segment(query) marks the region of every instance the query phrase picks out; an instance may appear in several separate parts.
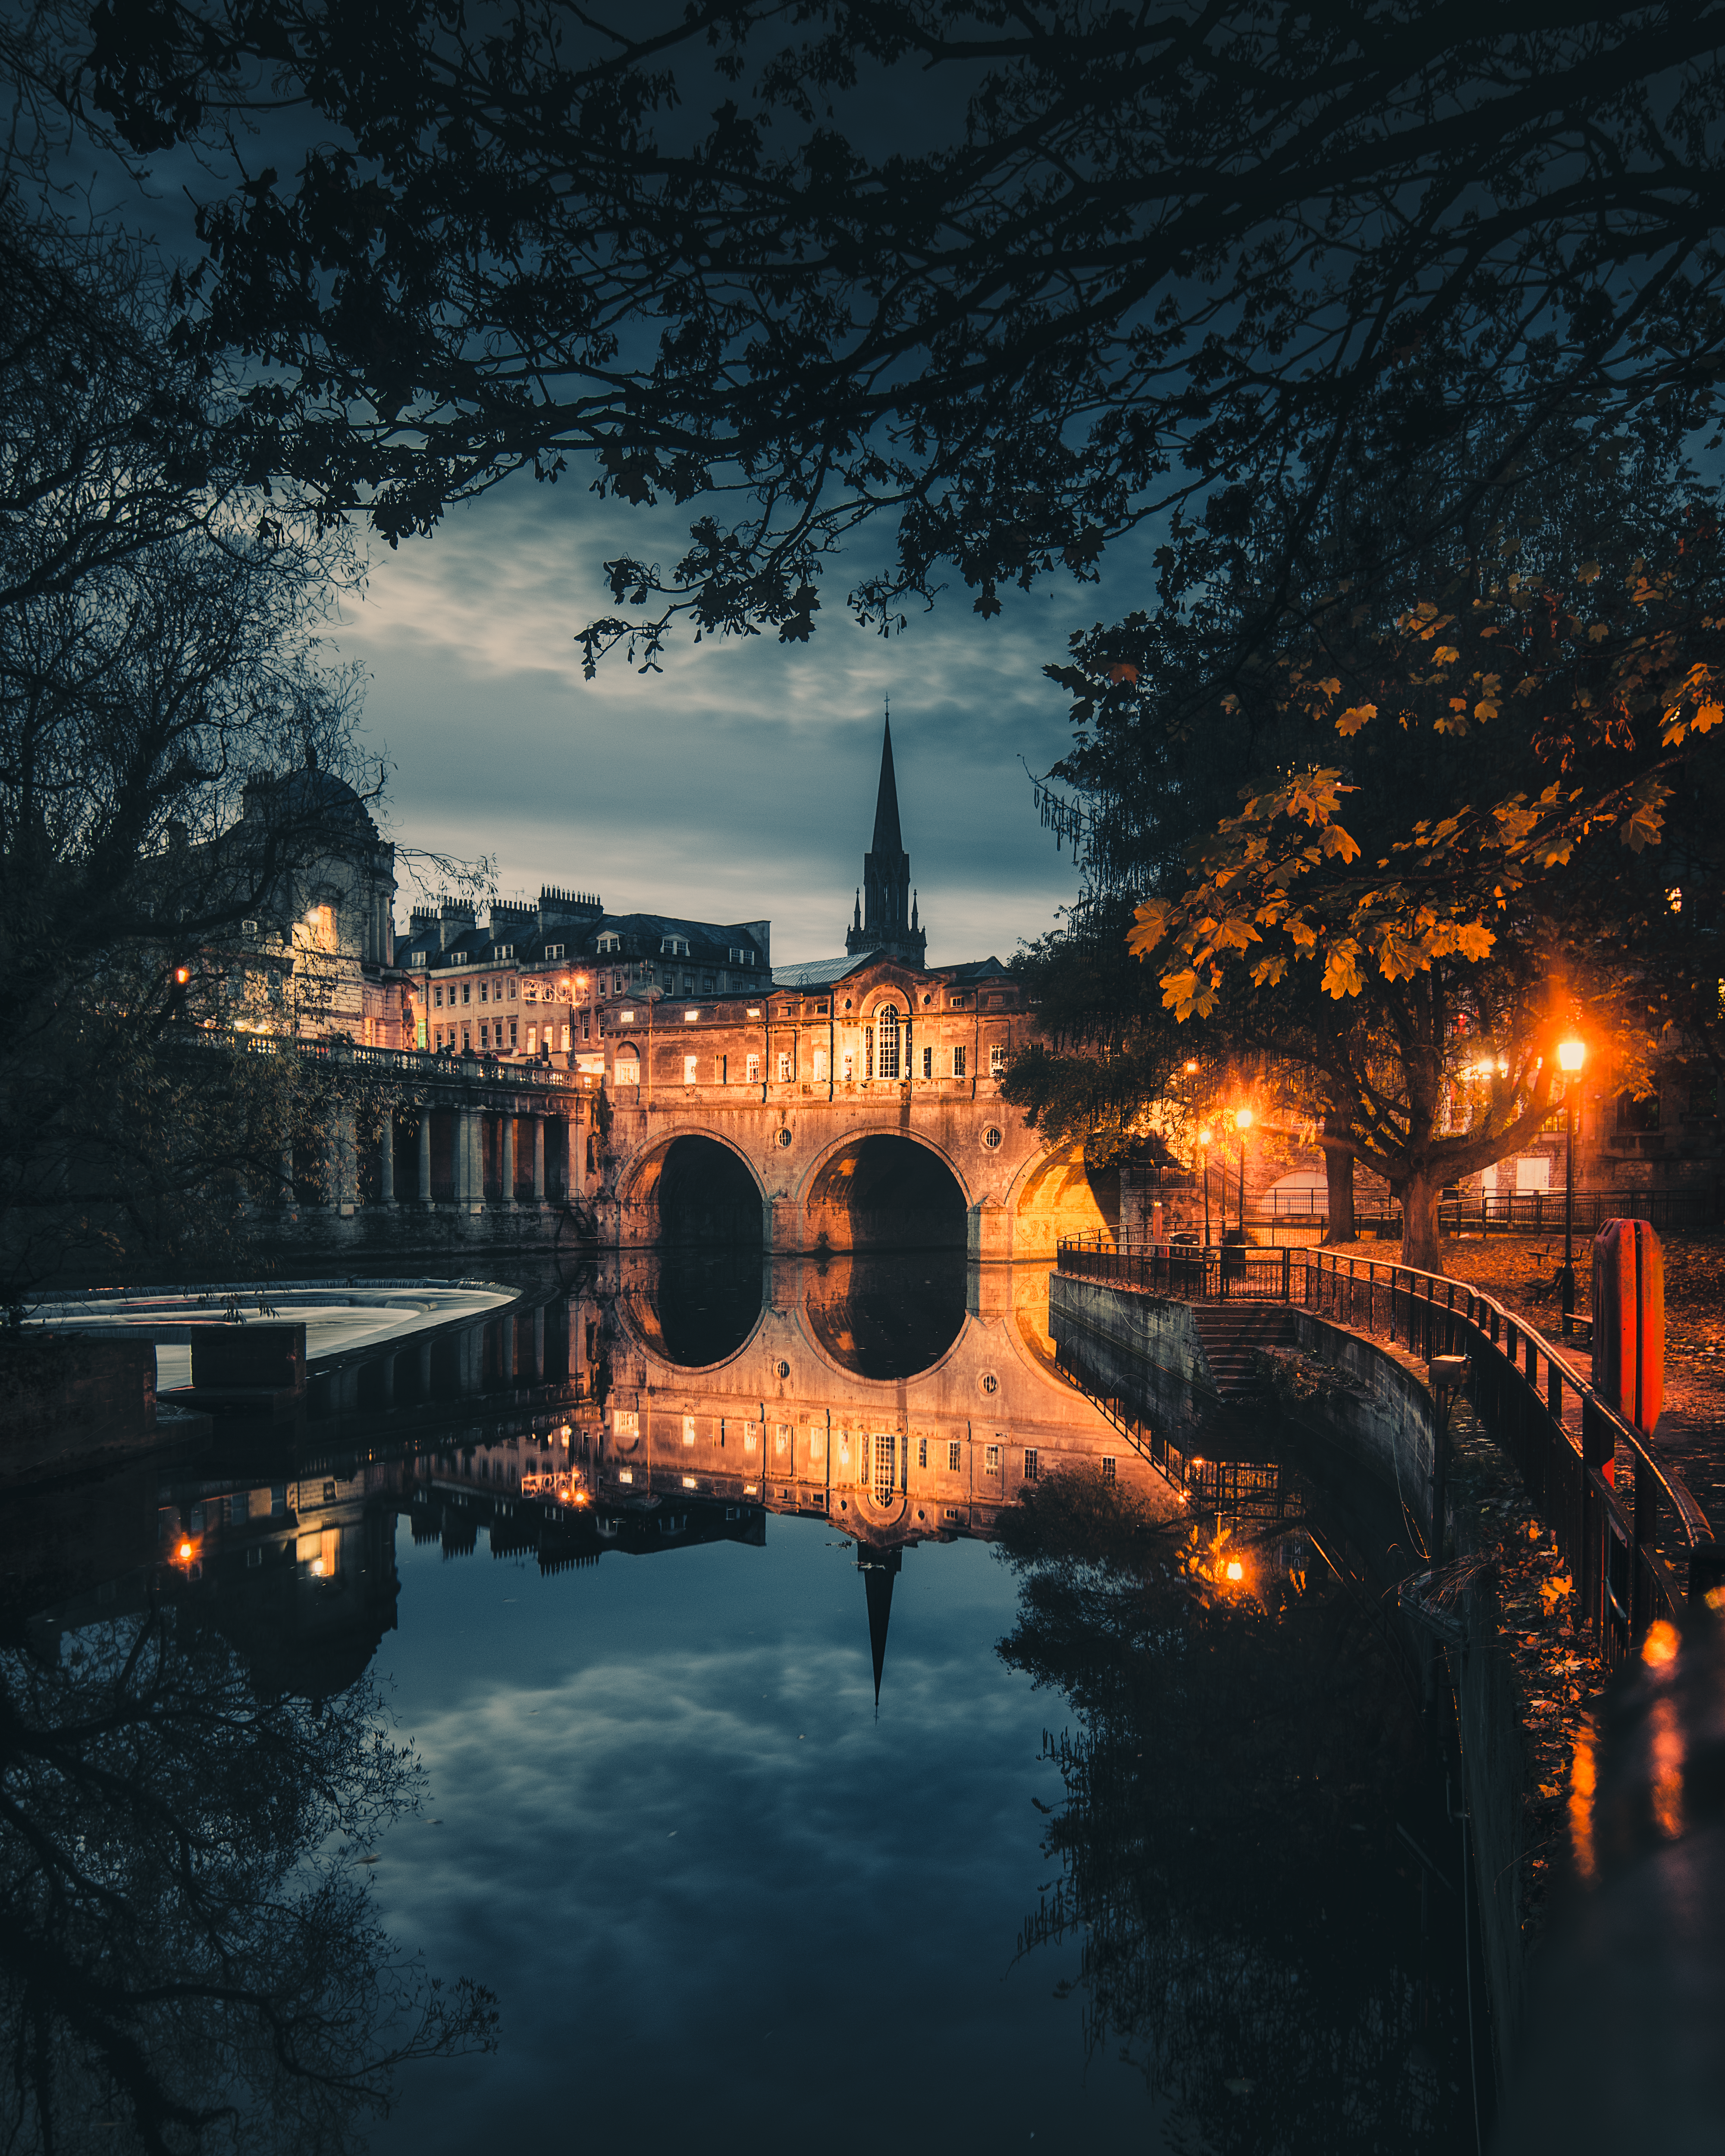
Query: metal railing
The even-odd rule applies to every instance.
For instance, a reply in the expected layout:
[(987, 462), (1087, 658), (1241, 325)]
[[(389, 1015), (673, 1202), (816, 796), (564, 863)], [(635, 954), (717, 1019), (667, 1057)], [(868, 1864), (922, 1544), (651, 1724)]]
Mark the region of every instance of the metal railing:
[(502, 1058), (487, 1055), (463, 1055), (364, 1045), (334, 1038), (300, 1039), (191, 1025), (166, 1028), (166, 1035), (177, 1045), (269, 1058), (291, 1054), (305, 1060), (415, 1081), (434, 1081), (507, 1084), (527, 1090), (546, 1088), (589, 1093), (598, 1089), (600, 1081), (595, 1075), (557, 1069), (536, 1060)]
[[(1577, 1233), (1594, 1234), (1609, 1219), (1641, 1218), (1659, 1229), (1703, 1229), (1719, 1224), (1722, 1216), (1721, 1192), (1710, 1188), (1662, 1190), (1630, 1189), (1578, 1191), (1574, 1199), (1574, 1226)], [(1440, 1199), (1437, 1222), (1442, 1232), (1530, 1230), (1536, 1233), (1561, 1232), (1565, 1221), (1565, 1194), (1559, 1188), (1489, 1193), (1476, 1198)], [(1327, 1199), (1271, 1189), (1257, 1200), (1257, 1217), (1281, 1223), (1322, 1224), (1328, 1219)], [(1358, 1204), (1354, 1214), (1357, 1230), (1400, 1235), (1403, 1219), (1398, 1205)]]
[[(1104, 1281), (1183, 1300), (1255, 1299), (1290, 1302), (1353, 1330), (1392, 1339), (1428, 1361), (1435, 1354), (1463, 1353), (1471, 1358), (1473, 1406), (1491, 1438), (1510, 1458), (1574, 1578), (1584, 1628), (1607, 1662), (1620, 1661), (1654, 1619), (1683, 1621), (1702, 1584), (1711, 1587), (1718, 1573), (1709, 1523), (1680, 1476), (1657, 1459), (1646, 1439), (1596, 1394), (1557, 1347), (1501, 1302), (1460, 1282), (1398, 1265), (1301, 1247), (1260, 1253), (1235, 1246), (1203, 1251), (1163, 1245), (1114, 1250), (1096, 1238), (1061, 1241), (1056, 1269), (1070, 1277)], [(1684, 1573), (1661, 1550), (1663, 1527)]]

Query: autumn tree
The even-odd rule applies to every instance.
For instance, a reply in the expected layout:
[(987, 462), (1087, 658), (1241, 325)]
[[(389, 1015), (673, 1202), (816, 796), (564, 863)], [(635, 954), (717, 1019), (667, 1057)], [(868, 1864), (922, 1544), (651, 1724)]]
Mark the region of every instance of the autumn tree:
[(1255, 606), (1255, 574), (1288, 557), (1281, 531), (1257, 549), (1255, 521), (1277, 516), (1274, 503), (1209, 521), (1207, 579), (1182, 582), (1168, 557), (1160, 609), (1081, 638), (1060, 678), (1075, 693), (1081, 738), (1063, 769), (1084, 797), (1067, 803), (1098, 882), (1134, 896), (1130, 948), (1147, 963), (1168, 1012), (1305, 1065), (1327, 1145), (1378, 1169), (1403, 1202), (1406, 1260), (1437, 1265), (1436, 1204), (1442, 1186), (1523, 1147), (1552, 1110), (1558, 1036), (1585, 1008), (1596, 1044), (1633, 1074), (1645, 1071), (1657, 1035), (1648, 1006), (1707, 1000), (1698, 976), (1649, 988), (1675, 855), (1692, 870), (1694, 911), (1716, 887), (1720, 598), (1712, 495), (1665, 450), (1568, 426), (1548, 431), (1525, 470), (1486, 495), (1466, 546), (1403, 562), (1409, 508), (1377, 479), (1358, 473), (1304, 557), (1306, 580), (1283, 635), (1243, 648), (1238, 622)]

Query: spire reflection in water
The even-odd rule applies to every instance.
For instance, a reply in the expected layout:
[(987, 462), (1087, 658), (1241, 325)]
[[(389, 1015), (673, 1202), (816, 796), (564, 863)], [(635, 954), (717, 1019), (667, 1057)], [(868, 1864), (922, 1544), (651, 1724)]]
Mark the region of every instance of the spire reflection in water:
[[(1354, 2150), (1455, 2147), (1454, 1986), (1420, 1958), (1418, 1878), (1398, 1822), (1450, 1873), (1441, 1818), (1421, 1815), (1417, 1750), (1355, 1596), (1307, 1563), (1281, 1457), (1206, 1462), (1275, 1540), (1250, 1603), (1180, 1568), (1187, 1510), (1142, 1445), (1054, 1366), (1044, 1270), (955, 1267), (937, 1322), (937, 1260), (771, 1262), (741, 1250), (714, 1262), (608, 1258), (481, 1325), (320, 1374), (299, 1424), (220, 1435), (206, 1454), (15, 1511), (0, 1573), (43, 1583), (12, 1643), (66, 1690), (32, 1726), (85, 1711), (84, 1673), (108, 1682), (116, 1625), (158, 1620), (175, 1652), (202, 1652), (192, 1689), (344, 1702), (354, 1746), (390, 1727), (362, 1671), (393, 1679), (393, 1742), (418, 1742), (428, 1801), (352, 1840), (344, 1881), (375, 1858), (377, 1932), (350, 1893), (331, 1979), (394, 1966), (393, 1932), (438, 1970), (498, 1989), (505, 2057), (399, 2071), (389, 2031), (368, 2051), (397, 2105), (372, 2147), (420, 2156), (566, 2132), (572, 2076), (595, 2143), (623, 2146), (639, 2128), (639, 2082), (615, 2072), (652, 1998), (655, 2111), (661, 2138), (711, 2130), (716, 2085), (761, 2146), (873, 2147), (879, 2118), (834, 2110), (831, 2090), (855, 2069), (855, 2031), (833, 1999), (891, 1994), (906, 2026), (942, 2032), (896, 2061), (902, 2141), (931, 2151), (1035, 2136), (1039, 2149), (1138, 2146), (1157, 2130), (1144, 2078), (1157, 2076), (1189, 2140)], [(1042, 1493), (1091, 1493), (1064, 1532), (1011, 1539)], [(85, 1847), (129, 1833), (110, 1782), (74, 1822)], [(162, 2051), (175, 2100), (203, 2101), (199, 2053)], [(444, 2047), (489, 2041), (486, 1998), (473, 1991)], [(111, 2097), (100, 2079), (66, 2091), (94, 2126)], [(752, 2041), (713, 2003), (721, 1992), (752, 2002)], [(215, 1802), (191, 1756), (175, 1763), (193, 1801)], [(138, 1948), (177, 1979), (165, 1928)], [(290, 1716), (292, 1771), (318, 1717)], [(266, 2056), (240, 2061), (267, 2103)]]

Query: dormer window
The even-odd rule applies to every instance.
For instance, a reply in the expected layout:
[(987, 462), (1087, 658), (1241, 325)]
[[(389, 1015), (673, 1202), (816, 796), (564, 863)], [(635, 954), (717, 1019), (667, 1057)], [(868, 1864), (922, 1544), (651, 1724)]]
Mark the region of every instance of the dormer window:
[(669, 934), (661, 939), (661, 955), (687, 957), (690, 952), (690, 945), (687, 937)]
[(545, 945), (543, 955), (547, 963), (561, 962), (564, 959), (566, 946), (561, 943)]
[(447, 953), (449, 964), (456, 966), (465, 965), (469, 962), (470, 953), (457, 951)]
[(428, 953), (423, 950), (412, 952), (408, 957), (408, 965), (412, 968), (424, 968), (428, 963)]
[(620, 951), (621, 937), (614, 932), (606, 932), (599, 936), (596, 942), (595, 951), (600, 953), (608, 953)]
[(728, 957), (729, 963), (735, 967), (748, 967), (757, 963), (757, 954), (752, 947), (734, 947), (729, 949)]
[(493, 946), (492, 955), (495, 963), (502, 963), (512, 961), (514, 957), (514, 947), (511, 944), (497, 944)]

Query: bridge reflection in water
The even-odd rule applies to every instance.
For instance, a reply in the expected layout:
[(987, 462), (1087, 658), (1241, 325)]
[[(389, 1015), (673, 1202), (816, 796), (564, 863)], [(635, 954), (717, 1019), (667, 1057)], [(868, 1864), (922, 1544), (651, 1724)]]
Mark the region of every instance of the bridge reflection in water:
[[(1259, 2143), (1361, 2150), (1393, 2119), (1409, 2148), (1447, 2148), (1454, 2014), (1391, 1820), (1448, 1861), (1413, 1798), (1394, 1672), (1369, 1623), (1371, 1595), (1270, 1453), (1185, 1463), (1242, 1513), (1287, 1526), (1262, 1563), (1338, 1579), (1328, 1604), (1301, 1587), (1295, 1618), (1192, 1609), (1158, 1575), (1001, 1569), (907, 1551), (994, 1539), (1021, 1492), (1068, 1470), (1108, 1481), (1170, 1520), (1187, 1508), (1130, 1402), (1103, 1409), (1059, 1368), (1047, 1328), (1047, 1274), (917, 1250), (893, 1260), (777, 1259), (750, 1252), (606, 1260), (485, 1322), (326, 1369), (296, 1425), (223, 1429), (200, 1455), (12, 1508), (0, 1561), (43, 1666), (74, 1666), (74, 1640), (148, 1610), (186, 1643), (220, 1639), (262, 1696), (351, 1699), (397, 1617), (398, 1522), (410, 1523), (415, 1618), (397, 1660), (437, 1763), (439, 1830), (468, 1775), (466, 1865), (476, 1894), (512, 1879), (499, 1906), (549, 1907), (563, 1868), (510, 1871), (513, 1848), (552, 1848), (569, 1811), (608, 1822), (547, 1943), (511, 1935), (535, 1997), (564, 2001), (583, 1938), (589, 2012), (638, 1938), (655, 1866), (691, 1861), (695, 1785), (711, 1817), (713, 1923), (731, 1970), (740, 1938), (758, 1939), (753, 1984), (794, 2041), (762, 2057), (773, 2086), (802, 2057), (812, 2117), (844, 2055), (792, 1992), (822, 1995), (791, 1956), (843, 1937), (826, 1988), (908, 1986), (929, 2017), (1022, 1926), (1019, 2020), (964, 2100), (985, 2104), (1025, 2075), (1045, 2125), (1112, 2067), (1060, 2051), (1040, 1969), (1076, 1931), (1091, 1938), (1094, 2025), (1185, 2044), (1216, 2146), (1240, 2106), (1271, 2107), (1346, 2041), (1362, 2051), (1317, 2138)], [(897, 1903), (833, 1924), (832, 1850), (852, 1845), (864, 1817), (869, 1861), (901, 1866), (942, 1926), (973, 1923), (970, 1958), (906, 1958)], [(598, 1567), (619, 1590), (547, 1597), (526, 1631), (488, 1568), (424, 1566), (485, 1548), (552, 1576)], [(1066, 1886), (1027, 1915), (1027, 1862), (1042, 1830), (1012, 1774), (1060, 1777)], [(696, 2046), (700, 2089), (677, 2097), (679, 2130), (703, 2116), (723, 2046), (704, 1988), (660, 2058)], [(1028, 1766), (1045, 1707), (1006, 1686), (1014, 1671), (1050, 1688), (1086, 1733)], [(448, 1917), (425, 1841), (391, 1878), (422, 1932)], [(1145, 2115), (1135, 2071), (1105, 2097), (1111, 2122), (1059, 2145), (1125, 2145)], [(569, 2030), (555, 2015), (511, 2046), (511, 2106), (536, 2057), (564, 2060)], [(665, 1915), (647, 1969), (658, 1996), (701, 1952)], [(839, 1563), (861, 1573), (855, 1602), (805, 1594), (814, 1566)], [(901, 1613), (899, 1699), (886, 1663), (896, 1587), (935, 1589)], [(1237, 2015), (1216, 1996), (1212, 1959), (1252, 1974)], [(906, 2145), (965, 2145), (932, 2108)], [(1127, 1996), (1190, 2002), (1173, 2035)], [(706, 1549), (683, 1567), (634, 1573), (614, 1560)], [(865, 1639), (880, 1728), (857, 1712)], [(1007, 1885), (983, 1895), (973, 1867), (992, 1849)], [(961, 1653), (962, 1596), (977, 1598), (981, 1632)], [(1348, 1640), (1348, 1712), (1335, 1715), (1338, 1644)], [(856, 1941), (880, 1922), (879, 1954), (859, 1980)], [(753, 1629), (778, 1595), (783, 1630), (758, 1646)], [(608, 1776), (629, 1792), (629, 1822), (603, 1809)], [(720, 1576), (715, 1543), (761, 1553)], [(1003, 1987), (966, 2041), (983, 2044), (1007, 1996)], [(939, 2062), (918, 2102), (936, 2106), (951, 2076)], [(561, 2118), (562, 2082), (525, 2123)], [(484, 1978), (504, 1964), (487, 1917)], [(680, 1908), (691, 1873), (677, 1869), (665, 1907)], [(540, 2010), (520, 1995), (505, 2007), (524, 2025)], [(796, 1813), (762, 1810), (769, 1784)], [(826, 1523), (775, 1530), (770, 1513)], [(1377, 1804), (1368, 1868), (1362, 1814)], [(639, 1618), (673, 1610), (664, 1635)]]

